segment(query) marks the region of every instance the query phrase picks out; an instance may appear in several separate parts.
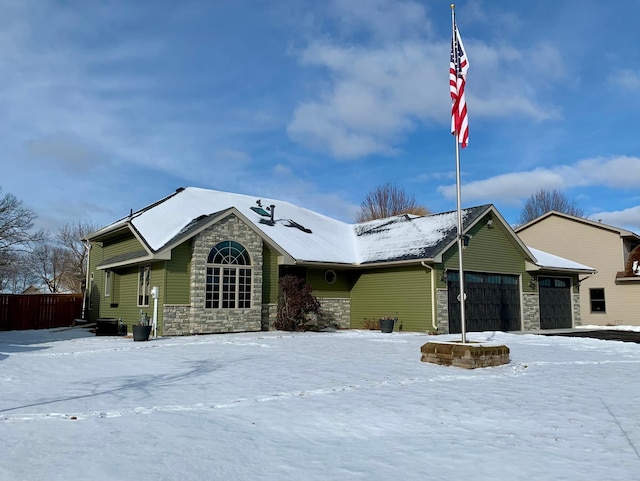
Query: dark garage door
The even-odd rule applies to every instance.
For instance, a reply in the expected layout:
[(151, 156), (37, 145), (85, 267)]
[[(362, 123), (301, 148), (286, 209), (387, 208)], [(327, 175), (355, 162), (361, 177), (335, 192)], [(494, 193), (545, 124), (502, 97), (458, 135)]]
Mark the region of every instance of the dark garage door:
[[(491, 330), (496, 331), (508, 331), (521, 330), (519, 276), (469, 272), (465, 272), (465, 289), (467, 296), (465, 304), (466, 332)], [(460, 304), (457, 298), (459, 293), (459, 275), (457, 271), (447, 273), (448, 303), (449, 327), (449, 333), (461, 333)]]
[(540, 320), (540, 329), (572, 328), (571, 282), (569, 278), (541, 277), (538, 278), (539, 294)]

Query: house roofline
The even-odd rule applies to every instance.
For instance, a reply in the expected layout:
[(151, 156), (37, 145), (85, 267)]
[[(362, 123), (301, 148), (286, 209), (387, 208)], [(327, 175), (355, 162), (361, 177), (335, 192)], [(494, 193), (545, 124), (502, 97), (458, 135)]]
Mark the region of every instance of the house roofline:
[(547, 218), (553, 216), (562, 218), (576, 222), (619, 234), (622, 237), (631, 237), (640, 240), (640, 236), (631, 231), (589, 219), (575, 216), (558, 211), (552, 210), (514, 229), (516, 233), (525, 230)]
[[(485, 210), (471, 223), (463, 227), (463, 235), (471, 229), (483, 219), (489, 212), (498, 219), (505, 228), (522, 252), (529, 258), (524, 261), (533, 261), (535, 258), (528, 248), (515, 232), (514, 230), (506, 220), (499, 212), (493, 204), (488, 204)], [(441, 258), (444, 252), (445, 252), (456, 245), (458, 240), (456, 235), (453, 240), (444, 247), (436, 257)]]
[(440, 262), (432, 258), (416, 258), (414, 259), (409, 259), (389, 261), (376, 261), (368, 263), (338, 263), (315, 261), (298, 260), (295, 265), (303, 267), (314, 267), (331, 269), (333, 268), (357, 270), (367, 268), (399, 266), (404, 266), (425, 263), (434, 264)]
[(588, 274), (592, 275), (597, 273), (597, 270), (593, 269), (587, 269), (566, 267), (548, 266), (539, 265), (526, 261), (525, 271), (530, 273), (533, 272), (537, 272), (541, 271), (553, 273), (565, 273)]
[(156, 254), (150, 254), (120, 261), (104, 262), (96, 266), (96, 269), (101, 270), (108, 270), (122, 267), (133, 266), (153, 262), (159, 261), (170, 260), (171, 258), (170, 251), (166, 253)]
[(96, 237), (100, 237), (104, 235), (108, 235), (123, 229), (123, 227), (130, 223), (130, 221), (147, 211), (168, 200), (186, 189), (183, 187), (179, 187), (172, 193), (155, 202), (144, 207), (134, 212), (132, 209), (130, 214), (117, 220), (106, 226), (85, 236), (81, 241), (94, 241)]

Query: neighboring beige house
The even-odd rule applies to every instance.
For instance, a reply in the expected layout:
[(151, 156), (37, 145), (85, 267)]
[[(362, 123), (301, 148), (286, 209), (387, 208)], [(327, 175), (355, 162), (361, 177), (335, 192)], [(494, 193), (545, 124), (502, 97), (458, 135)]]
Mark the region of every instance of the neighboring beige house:
[(580, 295), (582, 324), (609, 325), (640, 325), (640, 236), (630, 231), (590, 220), (569, 215), (555, 211), (551, 211), (514, 230), (526, 245), (590, 266), (598, 271), (595, 275), (580, 277)]

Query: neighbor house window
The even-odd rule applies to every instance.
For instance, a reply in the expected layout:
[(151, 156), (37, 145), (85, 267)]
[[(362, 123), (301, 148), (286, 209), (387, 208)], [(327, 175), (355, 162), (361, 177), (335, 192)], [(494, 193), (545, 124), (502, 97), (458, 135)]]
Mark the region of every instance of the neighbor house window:
[(138, 306), (149, 306), (150, 288), (150, 266), (139, 266), (138, 299)]
[(590, 294), (591, 312), (606, 312), (605, 305), (605, 297), (604, 288), (590, 288)]
[(105, 297), (110, 297), (111, 293), (112, 275), (112, 271), (108, 270), (106, 271), (105, 272), (105, 280), (104, 293)]
[(207, 261), (206, 273), (205, 308), (218, 308), (227, 309), (251, 307), (251, 289), (252, 273), (250, 256), (244, 246), (234, 241), (224, 241), (219, 243), (210, 251)]

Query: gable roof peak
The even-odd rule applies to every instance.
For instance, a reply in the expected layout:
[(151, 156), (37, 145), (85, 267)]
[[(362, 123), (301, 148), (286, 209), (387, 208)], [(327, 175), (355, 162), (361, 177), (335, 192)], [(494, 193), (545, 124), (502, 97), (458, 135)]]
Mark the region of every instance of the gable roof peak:
[(601, 219), (594, 220), (584, 217), (579, 217), (556, 210), (552, 210), (526, 223), (515, 228), (515, 232), (520, 232), (552, 216), (583, 224), (617, 233), (622, 237), (632, 237), (640, 239), (640, 236), (631, 231), (607, 224), (603, 223)]

